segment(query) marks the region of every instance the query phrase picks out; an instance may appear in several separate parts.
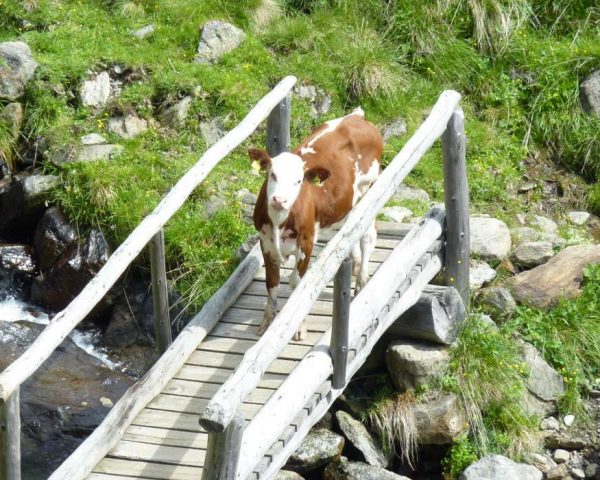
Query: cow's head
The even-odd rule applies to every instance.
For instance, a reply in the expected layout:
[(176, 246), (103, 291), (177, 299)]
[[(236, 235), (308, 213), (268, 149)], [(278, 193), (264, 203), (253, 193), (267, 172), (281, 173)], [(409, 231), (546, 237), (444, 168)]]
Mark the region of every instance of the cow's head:
[(298, 197), (305, 174), (304, 169), (304, 162), (300, 156), (291, 153), (285, 152), (271, 158), (266, 151), (253, 148), (249, 149), (249, 158), (259, 162), (262, 169), (266, 170), (267, 174), (267, 200), (269, 209), (278, 212), (289, 212), (292, 206)]

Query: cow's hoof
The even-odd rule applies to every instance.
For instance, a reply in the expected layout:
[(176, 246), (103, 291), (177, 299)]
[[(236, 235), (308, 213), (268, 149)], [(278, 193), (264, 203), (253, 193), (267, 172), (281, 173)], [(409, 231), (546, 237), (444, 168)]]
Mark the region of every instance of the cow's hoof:
[(269, 327), (271, 323), (271, 321), (266, 319), (264, 320), (263, 320), (259, 327), (258, 332), (258, 336), (262, 336), (267, 330)]
[(293, 340), (296, 341), (301, 341), (305, 339), (307, 335), (307, 331), (305, 326), (301, 326), (295, 334), (294, 333)]

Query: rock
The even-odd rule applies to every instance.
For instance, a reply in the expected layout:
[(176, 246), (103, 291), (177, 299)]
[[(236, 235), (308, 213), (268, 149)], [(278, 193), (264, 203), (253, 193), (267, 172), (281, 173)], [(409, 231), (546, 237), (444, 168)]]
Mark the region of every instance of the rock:
[(517, 463), (501, 455), (488, 455), (471, 465), (460, 474), (459, 480), (543, 480), (543, 473), (531, 465)]
[(600, 70), (596, 70), (580, 84), (579, 95), (581, 106), (585, 113), (600, 116)]
[(519, 227), (517, 228), (510, 229), (511, 236), (513, 244), (517, 246), (523, 243), (535, 242), (541, 240), (542, 236), (541, 232), (531, 227)]
[(11, 299), (18, 299), (22, 300), (27, 298), (36, 269), (36, 263), (30, 246), (18, 244), (4, 244), (0, 243), (0, 302)]
[(442, 374), (448, 366), (450, 359), (450, 354), (447, 347), (428, 343), (409, 340), (398, 340), (389, 345), (386, 352), (386, 358), (388, 371), (393, 382), (398, 389), (404, 391), (422, 386), (429, 383)]
[(186, 120), (192, 100), (192, 96), (186, 96), (175, 104), (166, 109), (160, 114), (159, 118), (162, 123), (167, 126), (174, 129), (182, 126)]
[(570, 458), (570, 454), (568, 451), (561, 449), (556, 449), (553, 455), (553, 459), (557, 464), (568, 463)]
[(591, 446), (592, 442), (588, 439), (578, 436), (574, 436), (564, 432), (559, 433), (555, 433), (546, 437), (545, 438), (545, 443), (548, 448), (556, 449), (559, 448), (570, 450), (576, 450), (585, 448)]
[(367, 430), (363, 424), (355, 419), (350, 415), (342, 410), (337, 410), (336, 416), (341, 431), (353, 446), (361, 453), (368, 464), (384, 468), (388, 466), (388, 460), (376, 441)]
[(593, 479), (597, 478), (598, 474), (600, 471), (600, 465), (599, 465), (595, 463), (589, 463), (585, 470), (585, 475), (587, 478), (591, 478)]
[(532, 223), (542, 230), (544, 233), (551, 234), (556, 234), (558, 231), (558, 225), (552, 220), (546, 217), (539, 215), (535, 215)]
[(348, 461), (346, 457), (341, 457), (340, 461), (328, 465), (323, 474), (323, 480), (411, 480), (407, 477), (401, 476), (379, 467), (368, 465), (360, 462)]
[(289, 459), (286, 468), (302, 473), (309, 472), (324, 466), (333, 461), (339, 459), (344, 446), (344, 438), (337, 434), (325, 429), (319, 429), (309, 433), (300, 446), (292, 455)]
[(294, 93), (298, 99), (307, 99), (311, 106), (311, 110), (310, 114), (313, 119), (326, 114), (330, 111), (332, 100), (331, 96), (323, 90), (312, 85), (299, 85), (294, 88)]
[(17, 100), (24, 94), (26, 86), (33, 76), (37, 67), (37, 63), (33, 60), (29, 46), (20, 40), (15, 42), (4, 42), (0, 43), (0, 99), (4, 100), (13, 101)]
[(471, 289), (478, 289), (492, 281), (497, 275), (496, 271), (489, 266), (486, 262), (477, 260), (475, 260), (470, 262), (469, 278), (469, 282)]
[(556, 372), (544, 359), (534, 346), (523, 341), (522, 345), (523, 360), (527, 364), (529, 371), (527, 382), (528, 390), (539, 399), (545, 402), (556, 402), (565, 394), (565, 386), (561, 375)]
[(557, 466), (556, 462), (550, 457), (547, 455), (543, 455), (535, 453), (532, 456), (532, 465), (542, 472), (543, 474), (547, 474), (549, 472)]
[(571, 211), (567, 213), (568, 218), (571, 222), (572, 223), (579, 226), (583, 225), (587, 222), (590, 217), (590, 213), (583, 211)]
[(131, 35), (136, 38), (140, 40), (144, 39), (148, 37), (153, 34), (156, 28), (154, 24), (150, 24), (135, 30), (131, 31)]
[(558, 421), (555, 417), (549, 417), (542, 420), (540, 428), (543, 430), (558, 431), (560, 430), (560, 425)]
[(430, 200), (429, 194), (424, 190), (412, 187), (402, 184), (398, 188), (391, 199), (398, 201), (403, 201), (407, 200), (412, 201), (417, 201), (429, 204)]
[(572, 426), (575, 420), (575, 416), (571, 414), (567, 415), (565, 415), (563, 419), (563, 424), (564, 422), (565, 426), (570, 427)]
[(296, 473), (291, 471), (281, 470), (280, 470), (275, 477), (275, 480), (304, 480), (303, 477)]
[(124, 117), (114, 117), (109, 119), (108, 127), (109, 131), (118, 135), (123, 138), (127, 138), (128, 139), (133, 138), (147, 130), (148, 126), (148, 122), (144, 119), (133, 115), (128, 115)]
[(102, 136), (96, 133), (91, 133), (80, 137), (80, 143), (83, 145), (91, 145), (106, 144), (107, 140)]
[(380, 210), (380, 214), (384, 216), (385, 220), (401, 223), (413, 215), (412, 211), (406, 207), (398, 206), (394, 206), (392, 207), (385, 207)]
[(483, 217), (470, 217), (471, 246), (471, 254), (481, 258), (487, 261), (499, 261), (507, 257), (511, 248), (511, 238), (509, 229), (504, 222), (493, 218)]
[(79, 94), (82, 105), (96, 108), (104, 106), (107, 102), (111, 93), (111, 81), (108, 72), (104, 71), (95, 76), (91, 79), (84, 82), (80, 88)]
[(58, 207), (50, 207), (43, 215), (36, 228), (33, 244), (38, 256), (41, 271), (45, 272), (49, 270), (55, 262), (69, 247), (77, 242), (79, 238), (77, 231), (66, 219)]
[(25, 174), (16, 176), (18, 180), (22, 185), (22, 187), (25, 201), (27, 206), (26, 210), (40, 206), (46, 198), (46, 194), (53, 188), (60, 184), (60, 177), (55, 175)]
[(508, 317), (515, 313), (517, 307), (516, 303), (508, 289), (503, 287), (488, 287), (480, 290), (477, 295), (476, 300), (477, 304), (481, 306), (485, 311), (489, 313), (494, 317)]
[(582, 469), (578, 468), (572, 468), (571, 471), (571, 475), (576, 479), (584, 479), (586, 478), (586, 474)]
[[(107, 409), (99, 400), (104, 397), (115, 403), (132, 384), (132, 380), (117, 370), (111, 370), (98, 359), (89, 355), (68, 338), (54, 352), (41, 369), (37, 372), (21, 387), (22, 443), (24, 478), (47, 478), (78, 445), (96, 428), (106, 415)], [(26, 349), (39, 334), (43, 326), (27, 322), (0, 322), (0, 366), (2, 370)]]
[(461, 435), (469, 431), (469, 426), (459, 397), (455, 394), (442, 394), (422, 403), (416, 404), (413, 409), (418, 435), (417, 442), (421, 445), (447, 445), (452, 443)]
[(0, 122), (4, 124), (8, 129), (8, 133), (13, 141), (18, 139), (24, 119), (24, 113), (22, 103), (14, 102), (6, 105), (0, 112)]
[(546, 263), (554, 254), (553, 245), (551, 242), (543, 241), (538, 242), (525, 242), (520, 244), (513, 252), (510, 258), (513, 264), (528, 268), (531, 268)]
[(248, 238), (246, 242), (240, 246), (236, 252), (236, 257), (238, 261), (242, 261), (259, 241), (260, 237), (257, 233)]
[(110, 160), (120, 155), (123, 150), (123, 146), (115, 144), (100, 144), (98, 145), (88, 145), (83, 147), (78, 153), (74, 160), (76, 162), (88, 162), (102, 160)]
[(194, 61), (197, 63), (214, 63), (225, 54), (235, 49), (244, 41), (246, 37), (245, 33), (233, 25), (228, 23), (216, 20), (211, 20), (202, 27), (201, 37)]
[(579, 245), (566, 248), (546, 263), (526, 272), (521, 273), (509, 280), (509, 285), (515, 300), (520, 303), (540, 308), (549, 308), (557, 304), (561, 298), (570, 299), (577, 297), (580, 293), (580, 287), (583, 280), (583, 271), (588, 265), (600, 263), (600, 245)]
[(207, 146), (209, 147), (213, 145), (226, 135), (227, 131), (224, 126), (220, 118), (215, 118), (211, 120), (206, 122), (201, 122), (199, 126), (200, 132), (202, 137), (205, 141)]
[(405, 120), (400, 118), (388, 125), (384, 129), (383, 136), (384, 142), (388, 141), (391, 138), (403, 136), (407, 131), (407, 126)]
[(556, 467), (548, 472), (546, 475), (546, 480), (563, 480), (568, 474), (569, 473), (566, 464), (561, 464)]

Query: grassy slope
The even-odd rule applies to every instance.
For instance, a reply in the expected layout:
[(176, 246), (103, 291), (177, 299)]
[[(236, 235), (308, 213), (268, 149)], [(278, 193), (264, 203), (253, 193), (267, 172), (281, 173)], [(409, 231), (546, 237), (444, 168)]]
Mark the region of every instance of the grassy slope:
[[(125, 154), (113, 161), (44, 169), (61, 174), (66, 186), (55, 192), (55, 199), (82, 229), (97, 225), (118, 244), (207, 147), (198, 135), (198, 122), (220, 115), (228, 127), (233, 127), (265, 92), (284, 75), (292, 74), (331, 93), (333, 101), (329, 119), (361, 103), (371, 121), (381, 126), (401, 116), (412, 133), (444, 87), (463, 92), (469, 142), (468, 165), (473, 209), (509, 219), (523, 207), (514, 195), (528, 157), (551, 157), (593, 179), (598, 178), (600, 120), (579, 113), (578, 81), (600, 64), (599, 17), (592, 1), (488, 0), (484, 2), (380, 0), (288, 0), (282, 5), (285, 15), (277, 15), (276, 1), (256, 0), (136, 0), (132, 1), (68, 0), (4, 0), (0, 2), (0, 40), (24, 39), (31, 47), (40, 67), (24, 98), (27, 116), (24, 135), (31, 138), (44, 134), (54, 149), (74, 144), (82, 134), (97, 132), (125, 145)], [(256, 192), (261, 179), (253, 176), (243, 147), (222, 163), (166, 228), (172, 279), (196, 306), (209, 296), (233, 268), (232, 252), (253, 229), (242, 221), (242, 207), (234, 193), (242, 186)], [(140, 137), (126, 142), (107, 133), (107, 116), (132, 112), (151, 120), (160, 109), (187, 94), (195, 97), (185, 127), (172, 132), (155, 124)], [(117, 64), (139, 71), (139, 79), (124, 86), (120, 96), (98, 113), (80, 106), (73, 95), (90, 70), (97, 72)], [(192, 63), (199, 36), (199, 26), (213, 17), (230, 21), (245, 30), (249, 39), (215, 66)], [(484, 346), (496, 340), (466, 332), (463, 345), (472, 346), (469, 356), (457, 354), (454, 370), (466, 382), (481, 382), (492, 368)], [(436, 200), (441, 200), (440, 150), (436, 146), (417, 167), (407, 182), (428, 190)], [(294, 99), (293, 143), (307, 135), (322, 119), (311, 119), (307, 102)], [(483, 420), (499, 434), (513, 434), (513, 426), (524, 424), (513, 410), (498, 408), (494, 416)], [(521, 375), (509, 342), (496, 342), (507, 362), (515, 364), (515, 374), (506, 376), (506, 399), (511, 400)], [(208, 198), (217, 191), (227, 196), (227, 206), (210, 219), (203, 210)], [(530, 325), (539, 325), (535, 312), (526, 311), (513, 324), (536, 342)], [(131, 38), (130, 31), (150, 23), (156, 24), (157, 31), (145, 41)], [(384, 161), (389, 161), (407, 137), (389, 141)], [(264, 129), (251, 138), (253, 144), (264, 145)], [(598, 368), (577, 367), (584, 379)], [(260, 26), (269, 13), (275, 15), (268, 27)], [(593, 355), (584, 360), (589, 367), (599, 360)], [(556, 337), (556, 332), (546, 332), (540, 338)], [(556, 355), (539, 342), (552, 360)], [(511, 404), (500, 396), (497, 405)], [(501, 13), (510, 12), (503, 24)], [(9, 143), (3, 136), (0, 149)], [(483, 6), (476, 12), (469, 5)]]

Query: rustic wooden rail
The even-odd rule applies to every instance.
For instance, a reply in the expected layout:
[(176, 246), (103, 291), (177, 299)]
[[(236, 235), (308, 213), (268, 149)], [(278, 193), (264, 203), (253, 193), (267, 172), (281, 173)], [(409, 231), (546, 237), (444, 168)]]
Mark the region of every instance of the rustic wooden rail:
[[(164, 250), (161, 230), (164, 225), (179, 209), (193, 191), (219, 162), (256, 130), (260, 123), (283, 104), (289, 108), (289, 96), (297, 78), (290, 76), (282, 80), (270, 93), (263, 97), (241, 122), (218, 142), (206, 151), (197, 162), (177, 183), (158, 205), (133, 231), (111, 256), (105, 265), (68, 306), (56, 315), (25, 352), (0, 374), (0, 480), (18, 480), (20, 476), (20, 426), (18, 390), (20, 386), (31, 376), (104, 296), (147, 244), (154, 239), (151, 249), (155, 319), (159, 347), (163, 352), (170, 345), (170, 326), (166, 293), (166, 276), (164, 270)], [(279, 134), (276, 138), (270, 138), (269, 142), (286, 146), (289, 142), (289, 132), (287, 138)], [(63, 476), (55, 474), (55, 478), (76, 479), (88, 474), (80, 470), (79, 476)], [(197, 323), (201, 325), (208, 320), (200, 318)], [(88, 459), (83, 458), (85, 464), (89, 464)], [(180, 350), (173, 355), (182, 355)], [(152, 385), (148, 391), (154, 391)]]

